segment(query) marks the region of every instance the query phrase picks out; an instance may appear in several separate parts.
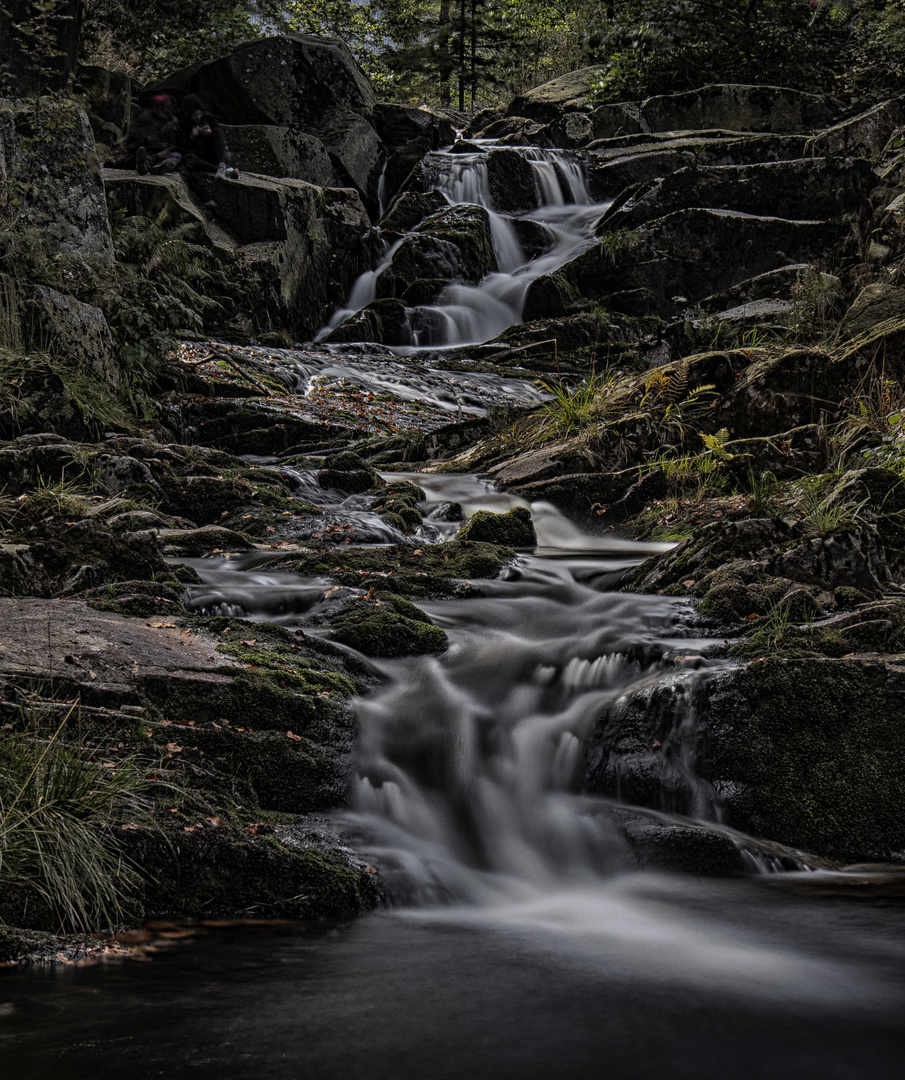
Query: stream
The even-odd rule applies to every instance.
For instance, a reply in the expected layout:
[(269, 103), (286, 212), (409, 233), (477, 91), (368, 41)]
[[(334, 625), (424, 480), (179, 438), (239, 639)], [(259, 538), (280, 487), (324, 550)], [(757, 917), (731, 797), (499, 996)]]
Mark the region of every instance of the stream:
[[(756, 843), (724, 825), (719, 798), (696, 769), (697, 704), (724, 661), (712, 658), (693, 609), (680, 597), (627, 595), (617, 591), (624, 572), (663, 547), (592, 534), (542, 502), (530, 507), (539, 539), (495, 580), (474, 582), (480, 594), (421, 603), (451, 641), (440, 656), (365, 661), (377, 684), (355, 703), (359, 733), (349, 810), (328, 823), (379, 870), (389, 900), (386, 910), (351, 923), (246, 927), (204, 926), (163, 936), (144, 961), (0, 972), (0, 1074), (3, 1080), (182, 1077), (337, 1080), (588, 1080), (636, 1080), (795, 1077), (843, 1080), (899, 1078), (905, 1049), (905, 905), (881, 897), (852, 899), (837, 888), (844, 874), (800, 867), (783, 873)], [(709, 880), (639, 867), (620, 827), (627, 807), (617, 798), (587, 794), (588, 743), (601, 716), (639, 690), (668, 685), (676, 716), (661, 751), (683, 796), (645, 809), (650, 820), (715, 829), (743, 852), (748, 876)], [(590, 205), (580, 170), (563, 155), (522, 150), (532, 162), (544, 208), (529, 215), (550, 232), (549, 251), (530, 260), (519, 246), (510, 216), (490, 214), (499, 270), (478, 286), (450, 285), (434, 306), (410, 311), (411, 348), (483, 340), (520, 320), (527, 285), (589, 244), (602, 207)], [(187, 605), (197, 612), (300, 625), (330, 605), (329, 581), (301, 578), (268, 566), (270, 555), (191, 559), (204, 584), (189, 587)], [(261, 461), (291, 478), (299, 495), (321, 507), (323, 522), (354, 522), (356, 543), (431, 543), (454, 535), (448, 505), (502, 512), (521, 502), (471, 475), (411, 474), (426, 493), (421, 531), (405, 538), (368, 510), (368, 498), (321, 490), (313, 474)], [(449, 202), (475, 202), (492, 210), (482, 155), (435, 155), (429, 165)], [(373, 298), (379, 266), (361, 279), (332, 326)], [(337, 369), (355, 376), (356, 358), (337, 349)]]
[[(211, 926), (165, 934), (147, 961), (0, 973), (0, 1051), (4, 1080), (174, 1077), (370, 1080), (587, 1078), (601, 1074), (617, 1080), (798, 1076), (823, 1080), (899, 1077), (905, 1042), (905, 908), (893, 900), (851, 900), (834, 894), (838, 873), (774, 873), (754, 860), (750, 877), (714, 881), (636, 868), (613, 822), (612, 801), (581, 794), (582, 745), (596, 716), (634, 686), (675, 677), (672, 657), (701, 649), (693, 613), (681, 599), (625, 595), (614, 590), (622, 571), (648, 555), (650, 546), (586, 534), (547, 505), (534, 506), (540, 547), (522, 554), (498, 581), (478, 582), (485, 596), (423, 604), (451, 637), (451, 647), (438, 657), (369, 662), (383, 681), (357, 703), (360, 737), (352, 808), (333, 823), (380, 869), (390, 898), (389, 909), (353, 923), (234, 928)], [(292, 625), (323, 602), (328, 583), (297, 578), (246, 560), (215, 557), (193, 561), (207, 583), (194, 587), (191, 606)], [(482, 504), (502, 511), (514, 501), (473, 476), (427, 476), (426, 530), (435, 537), (455, 527), (429, 516), (454, 495), (467, 511)], [(699, 779), (694, 817), (720, 829), (718, 802)], [(703, 685), (713, 661), (705, 661), (689, 676)], [(339, 495), (325, 493), (324, 502), (335, 512)], [(676, 692), (684, 708), (694, 695)]]

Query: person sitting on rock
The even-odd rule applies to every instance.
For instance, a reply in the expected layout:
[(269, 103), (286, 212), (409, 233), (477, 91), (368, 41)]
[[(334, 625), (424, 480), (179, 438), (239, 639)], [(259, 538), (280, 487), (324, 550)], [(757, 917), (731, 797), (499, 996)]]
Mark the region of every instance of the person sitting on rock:
[(152, 96), (150, 107), (139, 113), (132, 125), (126, 143), (127, 149), (134, 157), (136, 171), (142, 176), (150, 172), (157, 174), (172, 171), (178, 166), (181, 157), (176, 146), (179, 128), (172, 98), (167, 94), (162, 93)]
[(207, 172), (232, 179), (238, 179), (238, 170), (226, 166), (226, 138), (221, 126), (214, 115), (205, 109), (204, 104), (198, 96), (190, 94), (183, 100), (180, 112), (179, 133), (179, 146), (182, 153), (182, 163), (185, 169)]

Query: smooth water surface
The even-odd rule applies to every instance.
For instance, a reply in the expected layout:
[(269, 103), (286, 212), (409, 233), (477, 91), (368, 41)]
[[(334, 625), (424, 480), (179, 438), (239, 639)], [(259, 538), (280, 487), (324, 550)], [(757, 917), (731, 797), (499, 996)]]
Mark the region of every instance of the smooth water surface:
[(154, 955), (146, 962), (119, 962), (91, 968), (0, 972), (0, 1059), (4, 1080), (103, 1080), (198, 1077), (207, 1080), (549, 1080), (663, 1080), (800, 1078), (806, 1080), (898, 1080), (905, 1051), (905, 908), (796, 898), (750, 882), (717, 883), (638, 875), (593, 894), (567, 892), (527, 910), (479, 914), (473, 909), (381, 914), (335, 928), (217, 931)]

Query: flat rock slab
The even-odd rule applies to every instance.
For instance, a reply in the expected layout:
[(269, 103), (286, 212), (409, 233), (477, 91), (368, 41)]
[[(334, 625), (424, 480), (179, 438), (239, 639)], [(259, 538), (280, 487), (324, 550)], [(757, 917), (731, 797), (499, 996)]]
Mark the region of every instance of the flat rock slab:
[(69, 686), (83, 687), (97, 704), (109, 704), (110, 697), (131, 698), (138, 685), (152, 679), (182, 679), (209, 684), (230, 683), (229, 677), (216, 672), (230, 662), (194, 633), (161, 616), (136, 620), (113, 613), (96, 611), (82, 601), (23, 598), (0, 598), (0, 622), (4, 629), (0, 644), (0, 676), (45, 680), (45, 685), (57, 679)]

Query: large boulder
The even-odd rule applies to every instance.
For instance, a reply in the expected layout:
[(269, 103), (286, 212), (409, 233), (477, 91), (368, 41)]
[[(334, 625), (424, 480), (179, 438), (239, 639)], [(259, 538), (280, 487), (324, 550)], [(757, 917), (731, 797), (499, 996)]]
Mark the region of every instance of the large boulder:
[(868, 162), (862, 159), (833, 162), (822, 157), (790, 161), (737, 166), (689, 167), (672, 173), (650, 187), (641, 188), (602, 218), (601, 225), (610, 228), (631, 228), (689, 206), (697, 206), (791, 219), (827, 219), (858, 211), (865, 207), (876, 180)]
[(222, 119), (234, 124), (263, 124), (289, 127), (317, 134), (325, 118), (337, 108), (344, 108), (369, 119), (374, 114), (375, 98), (369, 82), (347, 47), (341, 41), (310, 35), (284, 35), (252, 41), (240, 46), (226, 57), (180, 70), (150, 88), (182, 97), (188, 93), (200, 94), (214, 106)]
[(650, 131), (671, 131), (679, 129), (706, 129), (719, 128), (738, 131), (793, 133), (812, 131), (831, 122), (840, 108), (832, 98), (782, 87), (736, 84), (710, 84), (695, 90), (649, 98), (641, 103), (641, 112)]
[[(847, 659), (766, 660), (714, 675), (682, 671), (624, 696), (600, 716), (589, 744), (586, 783), (591, 791), (616, 795), (627, 802), (708, 817), (720, 812), (729, 825), (756, 836), (848, 862), (900, 859), (905, 845), (905, 831), (900, 810), (905, 791), (901, 762), (901, 732), (905, 716), (903, 657), (864, 656)], [(704, 723), (686, 724), (689, 707), (697, 709)]]
[(289, 127), (266, 125), (223, 125), (233, 165), (241, 172), (250, 172), (276, 178), (291, 178), (322, 186), (329, 186), (333, 181), (333, 167), (323, 143), (316, 137)]
[(73, 103), (46, 97), (32, 100), (0, 101), (0, 160), (3, 164), (6, 197), (0, 206), (0, 226), (14, 243), (44, 251), (50, 259), (59, 256), (57, 269), (63, 274), (83, 275), (85, 264), (98, 271), (113, 267), (113, 247), (102, 178), (91, 127), (84, 109)]
[(816, 134), (808, 142), (808, 152), (817, 155), (855, 155), (876, 158), (883, 152), (892, 134), (905, 124), (905, 107), (899, 100), (890, 100), (878, 104), (866, 111)]
[(506, 116), (523, 117), (547, 122), (555, 120), (561, 113), (569, 111), (590, 110), (589, 95), (592, 84), (599, 76), (599, 67), (589, 67), (574, 71), (558, 77), (515, 98), (506, 110)]
[[(639, 102), (623, 102), (601, 106), (590, 119), (594, 138), (601, 138), (610, 134), (720, 128), (735, 131), (778, 132), (809, 132), (830, 124), (840, 108), (830, 97), (780, 87), (733, 84), (710, 84), (695, 90), (652, 97)], [(597, 68), (585, 68), (561, 76), (514, 99), (507, 111), (507, 115), (551, 122), (570, 112), (590, 112), (589, 93), (597, 73)]]
[(487, 211), (477, 206), (459, 206), (446, 208), (426, 218), (415, 232), (405, 238), (396, 251), (389, 268), (380, 275), (377, 282), (379, 296), (405, 297), (412, 305), (431, 302), (445, 285), (454, 280), (475, 283), (496, 268)]
[(224, 58), (180, 70), (152, 87), (181, 97), (188, 93), (197, 93), (230, 125), (268, 125), (317, 135), (328, 151), (334, 168), (334, 182), (339, 186), (354, 185), (371, 213), (377, 212), (377, 186), (385, 158), (382, 142), (371, 123), (375, 107), (375, 96), (367, 78), (342, 41), (310, 35), (284, 35), (246, 43)]
[(377, 133), (367, 119), (349, 109), (336, 108), (320, 122), (317, 133), (326, 148), (334, 167), (334, 175), (338, 186), (355, 188), (360, 194), (365, 205), (373, 217), (379, 216), (379, 181), (386, 158), (385, 150)]
[[(669, 316), (681, 312), (690, 303), (729, 288), (741, 281), (795, 261), (806, 261), (831, 250), (837, 238), (837, 229), (823, 221), (792, 220), (717, 209), (682, 209), (652, 221), (633, 233), (614, 232), (552, 274), (537, 277), (527, 292), (524, 311), (526, 319), (566, 314), (575, 304), (588, 299), (604, 301), (615, 310)], [(630, 294), (634, 298), (632, 308), (624, 306), (619, 298)]]
[(905, 796), (905, 775), (901, 769), (903, 724), (905, 720), (903, 657), (861, 657), (839, 659), (767, 660), (720, 677), (710, 696), (710, 777), (721, 798), (731, 825), (744, 831), (845, 860), (874, 860), (901, 859), (905, 844), (901, 807)]
[(310, 337), (324, 322), (337, 297), (345, 296), (356, 277), (370, 264), (374, 253), (369, 219), (355, 190), (322, 188), (297, 180), (248, 176), (232, 181), (198, 173), (185, 177), (140, 177), (130, 173), (107, 169), (105, 175), (111, 207), (150, 216), (168, 208), (175, 223), (195, 221), (202, 232), (201, 240), (223, 259), (237, 265), (249, 280), (247, 303), (230, 316), (242, 317), (259, 329), (279, 327), (301, 338)]
[(70, 361), (79, 369), (106, 384), (116, 386), (122, 381), (124, 375), (120, 350), (100, 309), (46, 286), (34, 286), (24, 302), (25, 315), (24, 322), (29, 348), (50, 353)]
[(905, 289), (888, 283), (876, 282), (863, 288), (845, 314), (839, 328), (840, 334), (847, 338), (854, 338), (879, 324), (892, 319), (901, 319), (905, 309)]
[(255, 300), (261, 317), (303, 339), (311, 336), (322, 326), (337, 297), (345, 296), (354, 280), (371, 262), (370, 223), (356, 191), (345, 189), (325, 189), (296, 180), (273, 180), (255, 177), (231, 181), (196, 173), (191, 179), (192, 186), (206, 207), (212, 208), (225, 229), (237, 240), (236, 256), (257, 281), (262, 294)]

